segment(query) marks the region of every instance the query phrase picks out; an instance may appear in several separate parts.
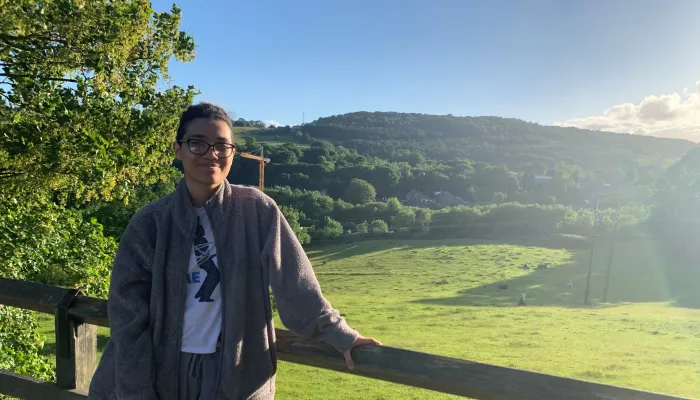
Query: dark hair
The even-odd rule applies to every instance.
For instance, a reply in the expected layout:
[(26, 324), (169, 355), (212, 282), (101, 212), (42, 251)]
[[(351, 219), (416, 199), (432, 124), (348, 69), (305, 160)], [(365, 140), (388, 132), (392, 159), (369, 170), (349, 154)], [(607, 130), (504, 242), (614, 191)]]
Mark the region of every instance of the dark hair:
[(180, 143), (186, 131), (187, 125), (193, 120), (201, 118), (213, 121), (219, 120), (224, 121), (232, 130), (232, 124), (231, 119), (227, 112), (222, 107), (209, 103), (202, 102), (198, 104), (189, 106), (182, 114), (177, 131), (176, 138), (176, 142)]

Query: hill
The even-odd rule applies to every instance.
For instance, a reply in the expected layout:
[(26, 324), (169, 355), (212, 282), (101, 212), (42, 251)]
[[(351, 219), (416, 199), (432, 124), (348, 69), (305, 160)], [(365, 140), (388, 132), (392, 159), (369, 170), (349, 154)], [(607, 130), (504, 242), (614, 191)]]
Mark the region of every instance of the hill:
[[(542, 173), (541, 169), (554, 167), (559, 163), (579, 165), (587, 170), (602, 172), (620, 169), (647, 168), (659, 171), (697, 145), (683, 140), (585, 130), (569, 127), (545, 126), (516, 119), (489, 116), (477, 117), (458, 117), (447, 115), (410, 114), (387, 112), (356, 112), (323, 118), (303, 126), (302, 130), (313, 137), (331, 140), (364, 153), (386, 158), (390, 152), (402, 149), (422, 152), (426, 157), (438, 160), (467, 158), (492, 164), (506, 164), (509, 168), (517, 171)], [(383, 146), (374, 146), (366, 142), (382, 142)]]
[[(588, 207), (600, 196), (606, 197), (607, 207), (623, 204), (650, 204), (658, 180), (667, 169), (697, 145), (689, 141), (595, 131), (566, 127), (545, 126), (520, 120), (495, 117), (463, 117), (383, 112), (358, 112), (324, 118), (299, 126), (251, 131), (243, 134), (248, 152), (264, 144), (266, 154), (272, 161), (270, 168), (266, 169), (266, 185), (323, 191), (335, 198), (341, 197), (352, 177), (363, 179), (374, 185), (380, 198), (394, 196), (404, 199), (413, 189), (428, 194), (446, 191), (472, 203), (515, 201), (523, 203), (562, 204), (577, 207)], [(229, 177), (234, 182), (254, 184), (257, 165), (235, 165)]]

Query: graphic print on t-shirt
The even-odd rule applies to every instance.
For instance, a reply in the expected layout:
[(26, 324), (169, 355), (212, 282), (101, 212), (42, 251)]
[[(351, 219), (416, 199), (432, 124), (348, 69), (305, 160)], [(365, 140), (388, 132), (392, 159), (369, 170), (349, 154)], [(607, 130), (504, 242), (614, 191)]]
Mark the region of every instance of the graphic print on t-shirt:
[[(194, 241), (194, 250), (195, 256), (198, 266), (206, 272), (206, 276), (195, 296), (201, 302), (213, 302), (212, 294), (220, 282), (220, 272), (213, 260), (217, 255), (212, 255), (214, 247), (207, 242), (205, 235), (205, 231), (202, 225), (199, 217), (197, 217), (197, 228)], [(191, 283), (195, 283), (193, 278)]]
[(190, 255), (186, 277), (187, 288), (182, 333), (182, 342), (181, 351), (190, 353), (207, 354), (216, 352), (218, 338), (221, 333), (222, 323), (222, 297), (221, 270), (218, 264), (219, 260), (211, 223), (204, 208), (195, 208), (196, 225), (193, 240), (190, 244), (192, 248)]

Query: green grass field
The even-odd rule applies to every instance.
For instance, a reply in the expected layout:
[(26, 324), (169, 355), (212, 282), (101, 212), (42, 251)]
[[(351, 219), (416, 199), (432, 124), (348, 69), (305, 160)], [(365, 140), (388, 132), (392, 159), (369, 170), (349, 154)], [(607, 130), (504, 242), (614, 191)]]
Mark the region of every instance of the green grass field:
[[(693, 285), (700, 281), (674, 279), (673, 269), (665, 267), (658, 252), (650, 242), (621, 243), (617, 249), (611, 282), (609, 303), (601, 303), (608, 249), (601, 248), (594, 260), (591, 296), (597, 305), (582, 306), (589, 255), (587, 250), (553, 249), (528, 245), (468, 240), (417, 241), (381, 240), (330, 246), (308, 251), (325, 295), (356, 329), (389, 345), (436, 354), (689, 397), (700, 397), (700, 292)], [(444, 399), (457, 397), (289, 363), (280, 363), (278, 381), (278, 399)], [(540, 270), (525, 270), (518, 267), (525, 263), (536, 265), (549, 262), (551, 268)], [(52, 342), (52, 319), (45, 320), (47, 339)], [(528, 303), (524, 308), (515, 305), (524, 292)], [(107, 331), (102, 329), (100, 343), (104, 343)], [(46, 353), (50, 355), (54, 348), (49, 342)]]
[[(234, 134), (238, 135), (239, 133), (250, 132), (244, 134), (254, 136), (260, 145), (265, 146), (278, 146), (287, 143), (295, 143), (298, 147), (305, 148), (311, 147), (308, 143), (302, 143), (294, 134), (284, 135), (272, 135), (270, 131), (262, 130), (255, 130), (252, 128), (238, 128), (238, 131), (234, 131)], [(236, 136), (240, 138), (244, 136)]]
[(258, 130), (258, 128), (250, 127), (234, 127), (232, 128), (232, 132), (235, 136), (236, 135), (242, 134), (246, 132)]

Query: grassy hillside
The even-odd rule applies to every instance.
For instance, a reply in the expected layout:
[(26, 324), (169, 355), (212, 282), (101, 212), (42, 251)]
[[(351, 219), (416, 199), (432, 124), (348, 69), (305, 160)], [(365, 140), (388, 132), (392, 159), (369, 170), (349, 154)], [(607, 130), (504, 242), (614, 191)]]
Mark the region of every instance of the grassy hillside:
[[(582, 306), (587, 266), (587, 251), (545, 248), (532, 245), (466, 240), (432, 241), (388, 241), (384, 240), (332, 246), (310, 250), (309, 254), (325, 294), (355, 328), (389, 345), (454, 357), (691, 397), (700, 397), (700, 295), (689, 282), (685, 287), (673, 280), (671, 270), (664, 266), (657, 251), (645, 241), (620, 244), (615, 259), (609, 303), (586, 308)], [(457, 397), (281, 362), (278, 381), (278, 399), (445, 399)], [(595, 260), (591, 296), (597, 303), (602, 296), (607, 249), (601, 248)], [(550, 263), (551, 269), (525, 270), (518, 267), (524, 264)], [(522, 293), (527, 293), (528, 306), (521, 307), (515, 305)], [(46, 318), (47, 340), (52, 341), (52, 320)], [(100, 330), (102, 345), (106, 339), (107, 330)], [(50, 344), (46, 350), (49, 354), (54, 350)]]
[(249, 132), (248, 134), (256, 138), (259, 143), (264, 146), (278, 146), (287, 143), (293, 143), (302, 148), (308, 148), (310, 145), (292, 133), (280, 133), (273, 130), (258, 130)]
[(244, 133), (258, 130), (258, 128), (252, 127), (240, 127), (234, 126), (232, 129), (233, 134), (236, 135), (237, 138), (239, 134), (243, 134)]
[[(439, 241), (369, 242), (350, 246), (330, 247), (310, 253), (325, 293), (336, 307), (343, 311), (351, 324), (365, 334), (379, 338), (385, 344), (460, 358), (692, 397), (700, 396), (700, 313), (699, 293), (691, 287), (682, 288), (673, 285), (655, 250), (641, 243), (628, 243), (620, 246), (614, 266), (609, 304), (587, 307), (582, 306), (587, 266), (587, 252), (464, 240)], [(350, 394), (350, 398), (420, 399), (453, 398), (334, 373), (321, 372), (296, 365), (283, 364), (280, 369), (280, 398), (323, 399), (325, 391)], [(602, 297), (607, 251), (603, 248), (595, 260), (591, 294), (595, 300)], [(555, 267), (545, 270), (526, 271), (517, 267), (524, 263), (536, 264), (549, 262)], [(522, 293), (527, 293), (528, 307), (514, 306)]]

